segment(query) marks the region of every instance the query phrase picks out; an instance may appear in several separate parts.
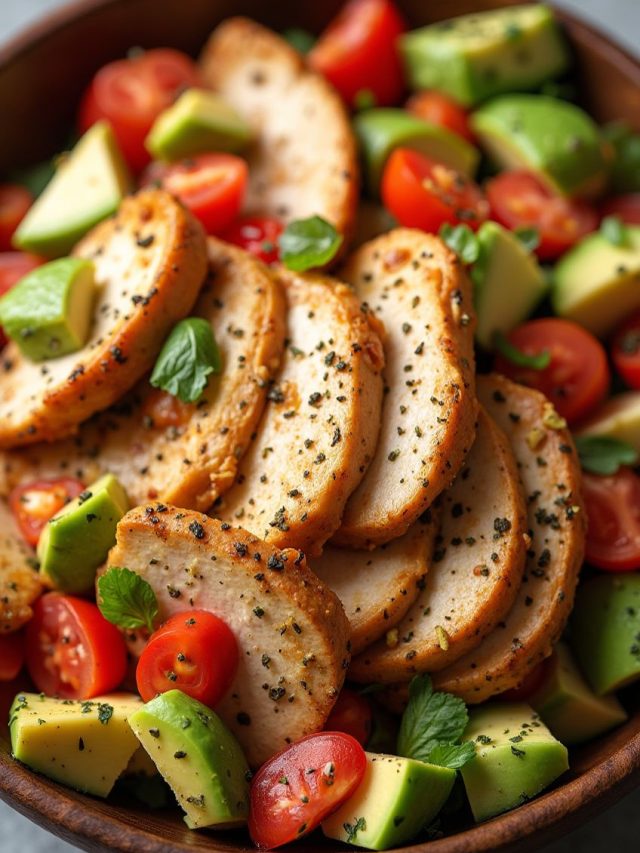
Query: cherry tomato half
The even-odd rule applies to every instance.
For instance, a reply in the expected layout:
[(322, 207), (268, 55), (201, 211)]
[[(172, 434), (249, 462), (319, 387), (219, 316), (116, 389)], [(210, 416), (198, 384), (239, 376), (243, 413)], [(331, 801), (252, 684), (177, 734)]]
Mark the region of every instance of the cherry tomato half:
[(384, 168), (381, 186), (381, 193), (384, 204), (403, 226), (419, 228), (427, 232), (436, 233), (444, 223), (455, 224), (463, 222), (475, 229), (488, 217), (489, 206), (477, 185), (443, 164), (434, 162), (418, 152), (407, 148), (398, 148), (393, 151)]
[(536, 253), (541, 260), (554, 260), (588, 233), (598, 229), (599, 217), (594, 207), (587, 202), (574, 200), (555, 195), (531, 173), (519, 171), (501, 173), (486, 183), (486, 192), (491, 208), (492, 218), (511, 230), (522, 228), (536, 228), (541, 238)]
[(601, 213), (602, 217), (613, 216), (618, 216), (623, 222), (633, 225), (640, 225), (640, 193), (631, 193), (612, 197), (604, 201), (601, 209)]
[(47, 522), (70, 501), (77, 497), (84, 489), (84, 485), (78, 480), (71, 478), (62, 478), (58, 479), (34, 481), (17, 486), (11, 493), (9, 499), (9, 505), (21, 532), (27, 542), (34, 547), (38, 544), (39, 537)]
[(95, 604), (82, 599), (53, 592), (44, 595), (35, 604), (33, 617), (26, 628), (26, 662), (29, 673), (38, 690), (48, 695), (72, 699), (89, 699), (113, 690), (119, 686), (125, 676), (127, 665), (127, 653), (125, 643), (118, 629), (104, 618)]
[(399, 102), (405, 88), (403, 70), (397, 46), (398, 37), (407, 29), (400, 13), (390, 0), (352, 0), (343, 7), (338, 15), (321, 35), (307, 57), (312, 68), (326, 77), (339, 92), (348, 105), (354, 106), (359, 93), (370, 93), (376, 106), (388, 106)]
[(188, 423), (196, 409), (195, 404), (183, 402), (173, 395), (160, 389), (154, 388), (146, 397), (142, 407), (141, 414), (150, 428), (165, 429), (172, 427), (178, 428), (183, 427)]
[(470, 127), (466, 111), (447, 95), (436, 91), (424, 91), (414, 94), (408, 101), (405, 108), (412, 114), (419, 118), (445, 128), (457, 134), (473, 144), (475, 141), (473, 133)]
[(582, 481), (588, 524), (586, 543), (586, 560), (595, 567), (612, 572), (622, 572), (640, 569), (640, 478), (630, 468), (621, 468), (615, 475), (601, 476), (583, 472)]
[(245, 217), (238, 220), (226, 231), (221, 235), (224, 240), (235, 245), (239, 246), (254, 255), (267, 264), (279, 262), (279, 250), (278, 239), (285, 226), (277, 219), (269, 217)]
[(243, 201), (248, 179), (248, 168), (245, 160), (234, 155), (219, 153), (201, 155), (171, 164), (156, 162), (152, 163), (142, 176), (141, 183), (145, 185), (160, 185), (166, 190), (176, 196), (202, 223), (207, 233), (218, 235), (230, 226), (239, 214)]
[(363, 778), (366, 767), (366, 756), (361, 745), (350, 735), (340, 732), (323, 732), (307, 736), (293, 744), (265, 763), (253, 778), (250, 795), (251, 804), (249, 820), (249, 830), (252, 840), (260, 849), (272, 849), (300, 838), (312, 831), (318, 824), (339, 807), (355, 790)]
[(101, 118), (109, 121), (125, 158), (132, 170), (138, 173), (150, 160), (150, 156), (144, 145), (144, 141), (158, 115), (173, 103), (177, 96), (186, 88), (201, 85), (201, 79), (195, 62), (185, 54), (171, 49), (153, 49), (134, 57), (108, 63), (97, 72), (85, 93), (80, 108), (78, 122), (80, 131), (84, 132)]
[(193, 610), (176, 614), (168, 620), (152, 635), (139, 660), (136, 672), (138, 691), (145, 702), (166, 691), (177, 688), (212, 708), (220, 701), (232, 683), (238, 664), (238, 649), (235, 637), (227, 624), (214, 614), (203, 610)]
[[(6, 251), (8, 252), (0, 252), (0, 297), (9, 290), (22, 278), (28, 273), (43, 263), (42, 259), (29, 253)], [(7, 339), (0, 327), (0, 350), (7, 343)]]
[(12, 681), (18, 676), (24, 664), (25, 656), (25, 640), (24, 631), (7, 634), (0, 634), (0, 681)]
[(348, 688), (343, 688), (340, 693), (325, 725), (325, 730), (345, 732), (355, 738), (362, 746), (366, 745), (371, 734), (373, 717), (371, 705), (366, 697)]
[(611, 347), (611, 357), (616, 370), (627, 385), (634, 389), (640, 390), (640, 311), (624, 322), (614, 336)]
[(549, 398), (559, 414), (572, 424), (578, 422), (592, 411), (606, 396), (610, 381), (610, 373), (604, 348), (596, 338), (578, 324), (561, 318), (541, 318), (520, 325), (508, 335), (509, 342), (519, 350), (528, 355), (538, 355), (546, 351), (550, 354), (550, 363), (546, 368), (539, 370), (516, 365), (501, 355), (496, 358), (495, 369), (517, 382), (539, 390)]
[(0, 184), (0, 252), (9, 251), (12, 247), (12, 237), (16, 229), (31, 206), (33, 199), (32, 194), (23, 186), (15, 184)]

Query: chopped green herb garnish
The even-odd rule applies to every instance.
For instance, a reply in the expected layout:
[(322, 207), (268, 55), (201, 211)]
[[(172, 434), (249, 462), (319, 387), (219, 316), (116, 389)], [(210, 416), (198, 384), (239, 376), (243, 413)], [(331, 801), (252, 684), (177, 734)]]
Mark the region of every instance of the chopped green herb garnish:
[(448, 247), (457, 255), (461, 262), (468, 265), (477, 261), (480, 253), (480, 245), (477, 236), (468, 225), (462, 224), (455, 226), (446, 223), (441, 226), (439, 232), (439, 236)]
[(330, 223), (317, 215), (306, 219), (296, 220), (289, 224), (279, 238), (279, 245), (282, 262), (289, 269), (300, 272), (324, 265), (333, 259), (343, 242), (343, 238)]
[(607, 436), (590, 436), (586, 435), (574, 437), (582, 469), (591, 473), (603, 475), (611, 475), (616, 473), (622, 465), (636, 465), (640, 456), (633, 446), (623, 441)]
[(525, 353), (512, 344), (503, 333), (497, 332), (494, 337), (494, 345), (496, 350), (505, 358), (513, 364), (517, 366), (537, 370), (543, 370), (548, 367), (551, 361), (551, 355), (549, 351), (545, 350), (536, 354), (531, 354)]

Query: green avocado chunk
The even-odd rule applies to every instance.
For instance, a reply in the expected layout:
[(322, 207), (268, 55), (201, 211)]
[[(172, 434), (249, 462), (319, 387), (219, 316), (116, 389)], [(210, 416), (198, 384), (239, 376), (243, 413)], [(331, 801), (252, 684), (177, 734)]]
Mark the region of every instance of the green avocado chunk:
[(564, 643), (560, 642), (555, 647), (552, 655), (545, 664), (545, 676), (541, 685), (530, 698), (530, 704), (536, 710), (555, 737), (568, 746), (584, 742), (627, 720), (627, 714), (615, 696), (600, 697), (595, 695), (588, 685), (578, 667), (569, 649)]
[(628, 126), (621, 122), (615, 122), (605, 126), (602, 130), (603, 138), (612, 145), (613, 155), (613, 161), (611, 167), (610, 179), (611, 189), (617, 193), (635, 193), (640, 192), (640, 134), (633, 132)]
[(93, 125), (82, 137), (68, 156), (62, 160), (50, 182), (25, 216), (14, 235), (13, 242), (17, 248), (51, 258), (59, 257), (68, 254), (76, 242), (95, 225), (115, 212), (131, 185), (131, 180), (110, 125), (102, 121)]
[(210, 827), (220, 828), (238, 826), (247, 821), (249, 806), (248, 766), (241, 747), (216, 714), (203, 704), (178, 690), (171, 690), (158, 696), (130, 717), (129, 722), (135, 734), (156, 765), (159, 772), (172, 789), (185, 813), (185, 821), (191, 829)]
[(479, 160), (479, 151), (461, 137), (445, 128), (420, 119), (401, 109), (389, 108), (373, 108), (361, 112), (353, 119), (354, 129), (360, 145), (365, 169), (365, 178), (370, 194), (377, 198), (383, 170), (387, 160), (396, 147), (405, 147), (418, 151), (424, 155), (453, 169), (468, 177), (474, 176)]
[(145, 141), (146, 147), (155, 158), (172, 161), (209, 151), (237, 152), (243, 149), (250, 142), (252, 134), (249, 126), (221, 97), (213, 92), (192, 88), (184, 92), (173, 105), (160, 114)]
[(139, 697), (127, 694), (113, 694), (86, 701), (63, 700), (32, 693), (23, 693), (16, 697), (10, 710), (9, 721), (12, 752), (16, 759), (47, 777), (85, 793), (106, 797), (139, 748), (139, 744), (128, 723), (129, 717), (143, 705)]
[(117, 479), (111, 473), (102, 477), (50, 519), (43, 530), (38, 543), (37, 553), (40, 564), (40, 573), (46, 583), (68, 593), (82, 593), (91, 590), (94, 584), (96, 571), (105, 560), (114, 543), (117, 524), (129, 509), (126, 493)]
[(640, 391), (627, 391), (613, 396), (597, 409), (596, 414), (584, 423), (577, 432), (577, 436), (601, 436), (616, 439), (632, 446), (640, 455)]
[(544, 95), (530, 94), (517, 94), (496, 97), (478, 109), (471, 117), (471, 125), (483, 148), (496, 165), (502, 169), (524, 169), (536, 173), (553, 191), (565, 196), (588, 196), (598, 194), (606, 183), (608, 166), (605, 155), (605, 149), (597, 125), (582, 109), (566, 101)]
[(530, 315), (549, 289), (544, 274), (534, 255), (528, 252), (516, 235), (494, 222), (488, 221), (481, 226), (477, 233), (479, 256), (472, 269), (471, 275), (474, 285), (474, 301), (477, 315), (476, 338), (483, 347), (491, 349), (496, 332), (506, 334)]
[(402, 844), (410, 840), (439, 813), (450, 793), (456, 777), (455, 770), (403, 757), (366, 752), (367, 764), (363, 780), (354, 793), (341, 807), (322, 823), (322, 830), (327, 837), (373, 850), (385, 850)]
[(460, 770), (475, 820), (482, 821), (518, 806), (539, 793), (569, 768), (567, 748), (553, 737), (538, 715), (526, 704), (489, 703), (471, 711), (469, 722), (463, 740), (476, 742), (476, 756)]
[(570, 624), (570, 642), (583, 672), (597, 695), (605, 695), (640, 679), (640, 572), (620, 574), (601, 574), (582, 582), (579, 586)]
[(26, 357), (34, 361), (40, 361), (65, 355), (82, 348), (87, 338), (90, 326), (92, 304), (95, 291), (94, 266), (91, 261), (78, 258), (63, 258), (48, 263), (30, 272), (0, 299), (0, 324)]
[(569, 67), (569, 53), (552, 11), (544, 5), (532, 4), (475, 13), (440, 22), (409, 32), (401, 38), (400, 44), (409, 83), (413, 89), (435, 89), (446, 93), (464, 106), (472, 106), (492, 96), (506, 92), (527, 91), (564, 72)]
[(573, 320), (598, 336), (606, 336), (623, 320), (640, 307), (640, 226), (625, 226), (625, 241), (623, 245), (615, 245), (599, 232), (590, 233), (565, 254), (556, 265), (554, 272), (554, 283), (551, 295), (554, 311), (560, 316)]

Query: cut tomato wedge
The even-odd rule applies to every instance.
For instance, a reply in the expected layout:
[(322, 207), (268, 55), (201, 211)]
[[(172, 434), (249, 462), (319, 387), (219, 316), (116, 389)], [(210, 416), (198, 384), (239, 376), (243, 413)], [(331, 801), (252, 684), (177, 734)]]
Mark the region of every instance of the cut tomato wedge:
[(371, 705), (368, 699), (355, 691), (348, 688), (343, 688), (340, 693), (325, 725), (325, 730), (345, 732), (355, 738), (362, 746), (366, 746), (371, 734), (373, 718)]
[(238, 220), (227, 230), (222, 235), (223, 239), (246, 250), (267, 264), (277, 263), (280, 258), (278, 240), (285, 227), (278, 219), (270, 217), (245, 217)]
[(61, 478), (52, 480), (39, 480), (23, 484), (15, 488), (10, 494), (9, 503), (11, 510), (26, 541), (33, 547), (37, 545), (42, 531), (47, 522), (61, 509), (68, 503), (82, 493), (84, 486), (80, 481), (73, 478)]
[(423, 91), (415, 94), (408, 100), (406, 107), (409, 112), (421, 119), (445, 128), (457, 134), (474, 145), (475, 139), (469, 123), (467, 112), (447, 95), (436, 91)]
[(640, 478), (631, 469), (621, 468), (615, 475), (601, 476), (583, 472), (583, 491), (588, 522), (586, 545), (586, 560), (592, 565), (600, 569), (613, 572), (635, 571), (640, 568)]

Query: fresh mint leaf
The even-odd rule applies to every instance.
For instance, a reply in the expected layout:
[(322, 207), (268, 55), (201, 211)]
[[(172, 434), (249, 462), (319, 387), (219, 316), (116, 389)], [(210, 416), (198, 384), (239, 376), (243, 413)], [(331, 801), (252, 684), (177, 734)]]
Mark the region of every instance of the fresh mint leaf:
[(437, 745), (429, 754), (429, 763), (434, 764), (452, 769), (459, 769), (465, 765), (474, 758), (476, 753), (474, 742), (466, 742), (459, 744), (448, 744), (442, 743)]
[(628, 244), (629, 236), (627, 227), (621, 219), (617, 216), (608, 216), (603, 218), (600, 225), (600, 232), (605, 239), (614, 246), (623, 247)]
[(398, 751), (400, 755), (428, 762), (431, 753), (438, 745), (455, 743), (460, 739), (468, 723), (468, 714), (464, 702), (451, 694), (433, 691), (431, 680), (428, 675), (415, 676), (409, 687), (409, 701), (402, 718), (398, 736)]
[(439, 230), (439, 236), (443, 241), (458, 257), (462, 263), (468, 265), (477, 261), (480, 253), (480, 245), (477, 236), (468, 225), (464, 224), (453, 226), (448, 223), (444, 223)]
[(167, 339), (159, 355), (150, 379), (151, 385), (162, 389), (186, 403), (198, 401), (206, 387), (210, 373), (220, 373), (222, 366), (221, 358), (210, 324), (202, 318), (192, 317), (181, 321), (174, 328)]
[(639, 456), (634, 447), (627, 443), (611, 437), (603, 436), (576, 436), (575, 441), (582, 469), (591, 473), (603, 475), (611, 475), (616, 473), (622, 465), (635, 465), (638, 461)]
[(540, 244), (540, 234), (537, 228), (530, 227), (522, 227), (515, 229), (514, 234), (528, 252), (533, 252)]
[(287, 29), (282, 32), (282, 36), (288, 43), (302, 54), (306, 54), (311, 50), (314, 45), (316, 40), (314, 35), (305, 29), (295, 27)]
[(544, 350), (536, 354), (528, 354), (523, 352), (512, 344), (503, 333), (497, 332), (494, 336), (494, 345), (496, 350), (506, 359), (517, 366), (537, 370), (544, 370), (550, 363), (551, 359), (551, 355), (548, 350)]
[(113, 567), (98, 579), (98, 606), (105, 619), (121, 628), (134, 629), (145, 627), (152, 633), (154, 629), (154, 620), (158, 613), (158, 606), (155, 594), (148, 582), (134, 572), (126, 568)]
[(334, 257), (342, 244), (343, 238), (330, 223), (317, 215), (306, 219), (296, 220), (289, 224), (279, 238), (280, 255), (283, 263), (288, 269), (299, 272), (325, 265)]

